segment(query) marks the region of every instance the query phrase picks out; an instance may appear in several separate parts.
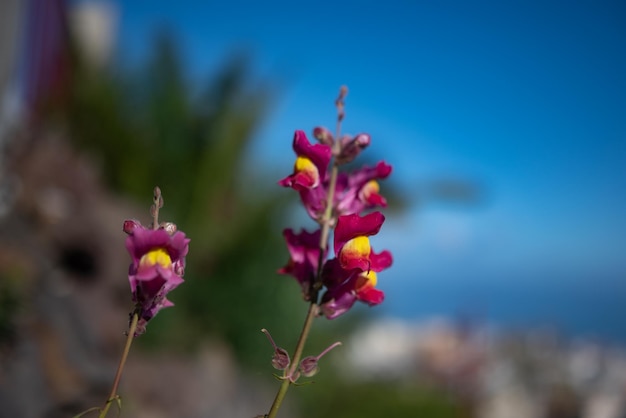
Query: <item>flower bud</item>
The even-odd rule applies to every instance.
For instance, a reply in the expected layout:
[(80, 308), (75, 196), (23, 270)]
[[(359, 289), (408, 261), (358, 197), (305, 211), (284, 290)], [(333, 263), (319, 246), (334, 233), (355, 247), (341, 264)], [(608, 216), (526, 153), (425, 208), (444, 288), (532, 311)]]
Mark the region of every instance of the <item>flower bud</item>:
[(311, 377), (318, 373), (319, 369), (318, 364), (318, 357), (310, 356), (305, 358), (300, 362), (299, 369), (302, 375), (306, 377)]
[(137, 228), (141, 228), (143, 227), (139, 221), (132, 219), (128, 219), (124, 221), (123, 226), (123, 230), (126, 234), (131, 235)]
[(327, 128), (323, 127), (316, 127), (313, 131), (313, 135), (319, 142), (323, 144), (332, 146), (334, 142), (334, 138), (332, 134)]
[(303, 359), (300, 363), (298, 368), (298, 372), (302, 375), (306, 377), (311, 377), (315, 375), (319, 370), (318, 363), (319, 359), (326, 355), (330, 351), (341, 344), (341, 342), (336, 342), (330, 346), (317, 356), (309, 356)]
[(276, 347), (273, 357), (271, 362), (273, 367), (278, 370), (284, 370), (289, 367), (290, 363), (290, 359), (289, 355), (285, 349), (278, 347)]
[(177, 230), (177, 225), (171, 222), (163, 222), (160, 224), (160, 228), (165, 230), (169, 235), (173, 235)]
[(366, 147), (370, 145), (371, 141), (370, 135), (365, 133), (361, 133), (352, 138), (348, 136), (342, 137), (341, 142), (341, 150), (337, 158), (337, 162), (340, 164), (345, 164), (350, 162), (354, 160)]
[(175, 273), (176, 274), (182, 277), (184, 275), (185, 271), (185, 263), (183, 260), (179, 260), (178, 262), (173, 263), (172, 267)]
[(161, 190), (158, 186), (155, 186), (154, 190), (153, 191), (154, 196), (153, 201), (156, 206), (157, 210), (158, 209), (162, 208), (164, 203)]
[(276, 345), (270, 334), (265, 328), (261, 330), (267, 337), (274, 349), (274, 353), (272, 357), (272, 361), (271, 362), (273, 367), (278, 370), (284, 370), (288, 368), (290, 364), (290, 358), (288, 352), (284, 349)]

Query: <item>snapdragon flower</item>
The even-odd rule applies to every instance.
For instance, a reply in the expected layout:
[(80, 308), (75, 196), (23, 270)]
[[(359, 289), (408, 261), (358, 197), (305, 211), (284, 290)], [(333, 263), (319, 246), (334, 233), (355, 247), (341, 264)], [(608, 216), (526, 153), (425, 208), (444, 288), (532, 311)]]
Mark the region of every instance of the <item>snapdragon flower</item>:
[(279, 181), (279, 184), (285, 187), (290, 187), (300, 191), (318, 187), (325, 178), (328, 165), (331, 159), (331, 148), (323, 144), (311, 144), (303, 131), (299, 130), (295, 132), (293, 142), (293, 148), (297, 156), (294, 165), (294, 170), (292, 174)]
[(362, 213), (363, 211), (377, 207), (387, 207), (387, 200), (380, 193), (380, 186), (378, 181), (385, 179), (392, 173), (392, 166), (383, 161), (379, 161), (374, 167), (365, 166), (358, 170), (352, 173), (339, 173), (335, 194), (335, 202), (336, 212), (340, 215), (355, 214)]
[[(378, 207), (387, 207), (387, 201), (380, 191), (379, 181), (387, 178), (392, 173), (392, 166), (381, 160), (374, 167), (365, 166), (351, 172), (336, 172), (332, 188), (329, 163), (334, 156), (335, 169), (355, 159), (371, 142), (371, 136), (362, 133), (352, 137), (346, 134), (337, 140), (327, 128), (318, 127), (312, 132), (319, 144), (311, 145), (303, 131), (295, 131), (293, 145), (296, 156), (293, 173), (280, 181), (280, 185), (297, 189), (306, 212), (323, 227), (334, 228), (334, 246), (335, 258), (326, 261), (327, 249), (321, 258), (324, 263), (320, 266), (320, 246), (321, 228), (313, 232), (302, 231), (298, 234), (287, 228), (284, 233), (290, 255), (287, 265), (280, 269), (279, 273), (292, 275), (300, 284), (305, 300), (309, 301), (318, 290), (325, 290), (320, 303), (321, 313), (330, 319), (336, 318), (350, 309), (357, 300), (372, 306), (379, 304), (384, 300), (384, 293), (376, 288), (377, 273), (391, 265), (392, 257), (390, 252), (375, 253), (371, 248), (369, 237), (378, 233), (385, 219), (381, 212), (375, 212), (363, 215), (365, 211)], [(332, 205), (329, 219), (324, 219), (329, 201)]]
[[(284, 349), (277, 347), (266, 329), (261, 330), (268, 336), (274, 349), (271, 365), (284, 372), (278, 377), (282, 382), (268, 414), (258, 416), (275, 418), (289, 387), (302, 376), (311, 377), (318, 371), (318, 362), (323, 355), (341, 343), (334, 343), (317, 356), (308, 356), (300, 361), (314, 318), (320, 316), (333, 319), (349, 311), (358, 300), (373, 307), (383, 302), (385, 294), (376, 287), (378, 279), (377, 273), (393, 264), (390, 251), (375, 252), (370, 243), (370, 237), (378, 233), (385, 219), (380, 212), (364, 213), (376, 207), (386, 207), (387, 201), (380, 193), (379, 180), (388, 178), (393, 168), (382, 160), (373, 167), (366, 167), (347, 173), (339, 171), (341, 167), (351, 162), (371, 144), (370, 134), (362, 133), (355, 136), (341, 135), (341, 124), (344, 118), (344, 100), (348, 90), (343, 85), (335, 102), (337, 110), (337, 132), (336, 137), (325, 127), (314, 128), (313, 136), (319, 143), (311, 146), (303, 131), (295, 131), (293, 143), (296, 159), (292, 173), (278, 182), (282, 186), (296, 190), (307, 213), (318, 225), (318, 229), (309, 233), (306, 229), (296, 234), (291, 228), (283, 231), (290, 257), (286, 265), (279, 269), (279, 273), (292, 275), (300, 285), (305, 300), (311, 302), (292, 359)], [(327, 260), (329, 240), (334, 228), (334, 258)]]
[(340, 216), (335, 230), (334, 249), (336, 258), (327, 261), (324, 267), (323, 276), (324, 284), (327, 290), (324, 294), (321, 301), (321, 311), (329, 319), (333, 319), (348, 311), (357, 300), (372, 306), (380, 304), (384, 299), (384, 293), (376, 288), (377, 280), (377, 273), (391, 266), (392, 262), (392, 254), (386, 250), (379, 253), (374, 252), (370, 244), (369, 237), (378, 233), (384, 221), (384, 216), (378, 211), (365, 216), (354, 215)]
[[(133, 220), (124, 222), (124, 231), (128, 233), (126, 241), (126, 247), (131, 257), (132, 261), (129, 267), (129, 280), (133, 299), (139, 311), (139, 320), (136, 335), (144, 333), (147, 324), (160, 310), (175, 305), (167, 298), (167, 294), (183, 282), (185, 259), (189, 249), (188, 245), (190, 241), (184, 233), (173, 228), (147, 229), (138, 222)], [(167, 230), (175, 232), (170, 234)]]

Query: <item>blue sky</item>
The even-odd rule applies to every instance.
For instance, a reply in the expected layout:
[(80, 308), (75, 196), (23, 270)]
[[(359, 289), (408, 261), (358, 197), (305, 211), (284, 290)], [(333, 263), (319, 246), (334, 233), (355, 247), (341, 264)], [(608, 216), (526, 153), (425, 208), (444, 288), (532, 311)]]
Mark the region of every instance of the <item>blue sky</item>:
[(625, 279), (626, 268), (626, 4), (618, 1), (466, 1), (308, 2), (175, 2), (160, 1), (119, 3), (119, 55), (133, 64), (146, 56), (157, 28), (169, 27), (177, 38), (191, 78), (198, 81), (213, 74), (234, 52), (249, 52), (256, 75), (280, 86), (277, 103), (252, 150), (265, 164), (292, 169), (291, 137), (295, 128), (309, 131), (316, 125), (334, 126), (333, 101), (341, 84), (349, 85), (345, 133), (370, 132), (374, 143), (367, 152), (371, 158), (383, 158), (395, 166), (394, 179), (410, 201), (417, 203), (416, 190), (435, 178), (467, 179), (483, 186), (485, 199), (473, 208), (437, 204), (413, 205), (404, 215), (391, 218), (373, 242), (375, 248), (390, 248), (396, 256), (395, 268), (381, 278), (381, 287), (395, 289), (410, 280), (456, 283), (468, 280), (496, 281), (535, 280), (588, 281)]

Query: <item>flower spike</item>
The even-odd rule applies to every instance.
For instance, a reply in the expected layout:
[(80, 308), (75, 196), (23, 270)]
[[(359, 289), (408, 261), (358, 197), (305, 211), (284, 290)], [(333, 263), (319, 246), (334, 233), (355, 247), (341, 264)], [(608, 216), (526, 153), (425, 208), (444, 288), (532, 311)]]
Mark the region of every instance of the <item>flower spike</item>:
[[(332, 134), (326, 127), (316, 127), (312, 132), (318, 143), (312, 146), (303, 131), (295, 131), (292, 145), (296, 155), (293, 173), (277, 182), (282, 186), (296, 190), (307, 213), (320, 226), (314, 233), (303, 230), (296, 234), (291, 228), (283, 231), (290, 257), (286, 265), (279, 269), (279, 273), (292, 275), (300, 284), (305, 300), (311, 302), (291, 363), (287, 352), (278, 348), (267, 334), (275, 350), (274, 367), (284, 371), (282, 376), (277, 376), (282, 382), (267, 417), (275, 417), (287, 390), (301, 376), (311, 377), (318, 372), (318, 359), (340, 343), (335, 343), (319, 355), (301, 358), (314, 318), (322, 315), (329, 319), (337, 318), (350, 310), (357, 301), (373, 306), (382, 303), (385, 297), (383, 291), (377, 289), (378, 273), (392, 265), (393, 260), (390, 251), (375, 252), (370, 243), (370, 237), (378, 233), (385, 219), (381, 212), (367, 213), (370, 209), (387, 206), (387, 201), (380, 191), (379, 181), (388, 177), (393, 168), (382, 160), (373, 167), (366, 167), (350, 172), (339, 172), (342, 167), (356, 159), (371, 143), (371, 136), (365, 132), (354, 136), (342, 135), (341, 127), (345, 114), (345, 100), (348, 90), (343, 85), (335, 102), (337, 113), (336, 134)], [(334, 258), (327, 259), (330, 238), (334, 245)]]

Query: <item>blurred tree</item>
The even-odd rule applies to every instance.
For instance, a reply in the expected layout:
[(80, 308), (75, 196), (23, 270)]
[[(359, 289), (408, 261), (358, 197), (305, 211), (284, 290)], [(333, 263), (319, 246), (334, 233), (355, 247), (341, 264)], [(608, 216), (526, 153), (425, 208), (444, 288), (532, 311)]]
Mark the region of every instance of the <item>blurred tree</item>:
[(92, 153), (100, 165), (111, 188), (141, 202), (149, 201), (154, 185), (160, 185), (166, 200), (162, 219), (173, 221), (192, 238), (185, 285), (175, 291), (173, 298), (177, 306), (153, 322), (142, 342), (175, 344), (180, 347), (192, 346), (208, 334), (218, 335), (230, 342), (242, 359), (249, 360), (256, 355), (266, 359), (268, 350), (259, 350), (258, 343), (264, 343), (260, 328), (278, 326), (285, 330), (298, 328), (300, 319), (292, 310), (307, 307), (299, 301), (297, 285), (273, 273), (286, 261), (279, 222), (287, 210), (286, 200), (294, 197), (275, 187), (275, 179), (245, 176), (244, 152), (271, 103), (270, 89), (266, 83), (251, 87), (245, 59), (238, 57), (225, 66), (218, 77), (209, 83), (200, 97), (194, 97), (187, 86), (175, 45), (169, 35), (161, 35), (157, 40), (153, 56), (144, 68), (133, 77), (111, 71), (104, 73), (77, 62), (74, 88), (63, 118), (76, 145)]

